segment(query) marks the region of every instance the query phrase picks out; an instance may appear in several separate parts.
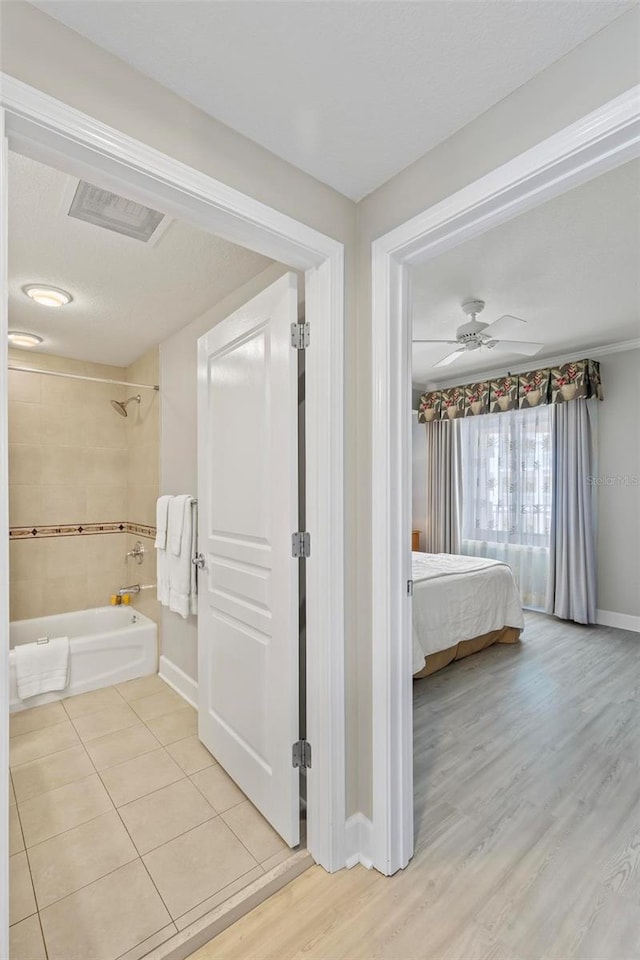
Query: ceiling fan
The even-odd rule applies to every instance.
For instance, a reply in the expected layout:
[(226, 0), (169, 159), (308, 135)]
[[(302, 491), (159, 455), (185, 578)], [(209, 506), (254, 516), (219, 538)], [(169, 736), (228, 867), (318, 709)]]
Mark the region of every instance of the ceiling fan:
[(413, 343), (453, 344), (457, 348), (433, 365), (437, 367), (450, 364), (467, 352), (482, 349), (493, 349), (512, 354), (521, 354), (527, 356), (533, 356), (545, 345), (541, 343), (501, 339), (500, 333), (516, 332), (521, 324), (525, 324), (526, 320), (507, 314), (502, 316), (492, 323), (488, 324), (477, 320), (477, 315), (483, 311), (486, 303), (478, 298), (462, 302), (462, 312), (471, 319), (458, 327), (454, 340), (413, 339)]

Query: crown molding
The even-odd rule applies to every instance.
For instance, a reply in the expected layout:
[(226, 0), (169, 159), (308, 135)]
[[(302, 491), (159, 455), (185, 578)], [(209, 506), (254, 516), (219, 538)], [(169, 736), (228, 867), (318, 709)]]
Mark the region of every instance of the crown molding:
[[(554, 366), (586, 358), (593, 359), (617, 353), (640, 349), (640, 338), (589, 348), (585, 348), (561, 354), (528, 358), (528, 362), (511, 366), (506, 370), (507, 374), (519, 374), (535, 368), (541, 364), (532, 361), (544, 362), (545, 366)], [(465, 374), (465, 382), (471, 383), (479, 379), (505, 376), (505, 364), (499, 367), (485, 368)], [(428, 381), (424, 384), (414, 384), (412, 389), (424, 391), (437, 390), (460, 385), (461, 377), (453, 379), (449, 378), (441, 381)]]

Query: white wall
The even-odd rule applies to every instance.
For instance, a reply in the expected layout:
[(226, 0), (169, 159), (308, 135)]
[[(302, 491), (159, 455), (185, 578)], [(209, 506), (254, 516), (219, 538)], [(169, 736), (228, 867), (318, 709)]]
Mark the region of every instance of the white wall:
[(605, 399), (598, 407), (598, 476), (603, 481), (598, 487), (597, 507), (598, 511), (598, 576), (597, 606), (600, 620), (617, 625), (615, 614), (636, 618), (636, 629), (640, 628), (640, 428), (638, 394), (640, 383), (640, 349), (600, 357)]
[[(197, 339), (284, 273), (286, 268), (279, 264), (274, 264), (214, 306), (186, 327), (160, 344), (161, 422), (160, 461), (160, 494), (173, 494), (188, 493), (198, 497), (197, 474)], [(193, 681), (197, 681), (197, 619), (194, 615), (185, 620), (163, 607), (161, 620), (162, 654), (171, 664)]]

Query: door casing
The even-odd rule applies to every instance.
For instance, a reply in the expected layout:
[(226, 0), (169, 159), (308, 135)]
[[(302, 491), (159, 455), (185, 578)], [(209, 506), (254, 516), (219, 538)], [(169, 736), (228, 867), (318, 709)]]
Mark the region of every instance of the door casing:
[[(305, 273), (306, 317), (312, 329), (312, 342), (306, 358), (307, 525), (312, 537), (312, 558), (307, 564), (307, 734), (313, 748), (313, 766), (307, 777), (308, 803), (307, 846), (314, 859), (330, 872), (345, 866), (344, 555), (343, 533), (344, 497), (343, 432), (344, 360), (344, 245), (306, 225), (8, 75), (0, 74), (2, 165), (0, 172), (2, 203), (0, 281), (0, 477), (3, 481), (0, 505), (0, 549), (5, 560), (0, 566), (0, 702), (8, 703), (8, 608), (7, 414), (6, 354), (8, 285), (6, 251), (7, 147), (148, 205), (159, 204), (170, 215)], [(0, 829), (5, 830), (8, 819), (8, 712), (0, 714)], [(0, 956), (8, 956), (8, 862), (5, 856), (0, 864)]]
[(406, 583), (411, 579), (411, 346), (409, 268), (430, 259), (554, 197), (640, 155), (640, 84), (372, 242), (372, 484), (372, 702), (376, 704), (372, 723), (373, 759), (373, 826), (369, 859), (378, 870), (389, 875), (406, 866), (413, 853), (413, 752), (411, 602)]

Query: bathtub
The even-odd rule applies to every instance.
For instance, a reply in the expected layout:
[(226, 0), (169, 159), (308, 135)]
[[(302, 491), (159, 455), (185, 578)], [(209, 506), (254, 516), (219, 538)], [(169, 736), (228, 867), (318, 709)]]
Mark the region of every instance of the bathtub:
[[(10, 710), (17, 711), (157, 672), (157, 625), (131, 606), (108, 606), (46, 617), (12, 622), (10, 626)], [(41, 694), (22, 701), (17, 694), (14, 648), (20, 644), (32, 642), (44, 636), (55, 637), (68, 636), (70, 641), (70, 673), (69, 684), (63, 691)]]

